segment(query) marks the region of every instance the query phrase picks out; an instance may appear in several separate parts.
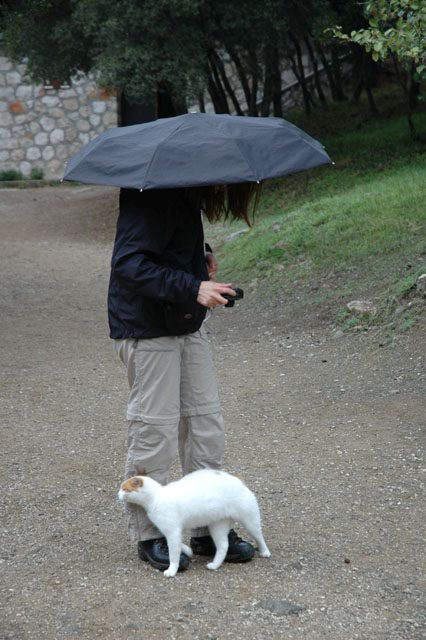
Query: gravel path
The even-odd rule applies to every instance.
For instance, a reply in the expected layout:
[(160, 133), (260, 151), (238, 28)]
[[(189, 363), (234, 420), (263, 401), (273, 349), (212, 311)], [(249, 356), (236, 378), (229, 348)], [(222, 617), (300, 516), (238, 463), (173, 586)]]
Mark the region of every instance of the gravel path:
[(263, 515), (265, 537), (273, 555), (269, 561), (257, 557), (246, 565), (225, 565), (216, 573), (206, 571), (204, 559), (195, 559), (188, 571), (171, 580), (140, 562), (126, 536), (124, 519), (115, 495), (122, 477), (125, 433), (126, 377), (108, 338), (105, 303), (115, 215), (116, 191), (98, 188), (55, 188), (0, 191), (1, 299), (1, 399), (2, 525), (1, 556), (2, 590), (0, 637), (5, 640), (55, 640), (69, 637), (111, 640), (144, 639), (345, 640), (415, 640), (426, 638), (425, 567), (425, 489), (424, 432), (426, 411), (424, 329), (418, 328), (383, 347), (366, 336), (335, 339), (326, 325), (311, 326), (285, 309), (263, 309), (260, 298), (238, 302), (233, 310), (219, 310), (209, 323), (227, 429), (225, 468), (240, 475), (257, 494)]

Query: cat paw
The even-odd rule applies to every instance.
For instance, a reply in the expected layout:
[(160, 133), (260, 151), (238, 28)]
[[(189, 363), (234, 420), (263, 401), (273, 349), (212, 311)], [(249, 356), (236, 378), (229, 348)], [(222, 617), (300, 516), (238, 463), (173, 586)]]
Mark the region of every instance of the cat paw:
[(264, 558), (268, 558), (271, 557), (271, 554), (269, 550), (267, 549), (259, 553), (259, 556)]
[(215, 563), (211, 562), (206, 565), (209, 570), (217, 570), (218, 568), (218, 567)]
[(178, 570), (171, 569), (169, 568), (163, 572), (164, 576), (169, 577), (174, 577), (176, 575), (177, 571)]

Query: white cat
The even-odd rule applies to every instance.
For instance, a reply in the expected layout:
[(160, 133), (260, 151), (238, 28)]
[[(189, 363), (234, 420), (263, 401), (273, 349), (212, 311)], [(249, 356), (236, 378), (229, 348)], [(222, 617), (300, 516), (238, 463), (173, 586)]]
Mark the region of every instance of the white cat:
[(194, 555), (187, 545), (182, 544), (183, 529), (207, 526), (216, 547), (216, 553), (212, 562), (207, 564), (207, 569), (217, 570), (224, 560), (228, 549), (228, 534), (233, 520), (242, 524), (250, 535), (257, 541), (260, 557), (271, 557), (262, 534), (260, 512), (255, 495), (237, 478), (222, 471), (204, 469), (190, 473), (178, 481), (163, 486), (151, 478), (144, 476), (135, 476), (122, 483), (118, 496), (121, 501), (137, 504), (145, 509), (149, 518), (166, 538), (169, 551), (170, 564), (164, 575), (171, 577), (176, 576), (181, 550), (190, 557)]

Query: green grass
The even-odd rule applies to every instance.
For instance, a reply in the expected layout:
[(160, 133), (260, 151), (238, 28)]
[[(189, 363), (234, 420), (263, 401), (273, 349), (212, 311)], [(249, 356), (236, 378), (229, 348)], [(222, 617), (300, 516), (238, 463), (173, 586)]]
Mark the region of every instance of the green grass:
[[(382, 114), (376, 119), (367, 118), (365, 106), (339, 105), (321, 114), (321, 119), (308, 124), (292, 119), (321, 140), (336, 164), (267, 183), (253, 228), (242, 237), (223, 245), (221, 249), (221, 279), (237, 280), (243, 284), (260, 277), (271, 292), (278, 288), (290, 291), (296, 279), (302, 285), (317, 285), (319, 290), (315, 303), (333, 302), (338, 317), (342, 312), (342, 302), (358, 297), (373, 297), (381, 309), (374, 322), (388, 321), (395, 308), (412, 295), (416, 275), (426, 271), (426, 143), (410, 140), (404, 116), (395, 112), (398, 106), (385, 93), (379, 105)], [(420, 134), (426, 141), (426, 110), (416, 114), (415, 121)], [(409, 328), (416, 321), (411, 310), (410, 319), (401, 314), (399, 326)], [(325, 277), (335, 283), (322, 291), (321, 283)], [(228, 233), (243, 227), (234, 223)], [(322, 129), (324, 136), (319, 135), (317, 129)]]

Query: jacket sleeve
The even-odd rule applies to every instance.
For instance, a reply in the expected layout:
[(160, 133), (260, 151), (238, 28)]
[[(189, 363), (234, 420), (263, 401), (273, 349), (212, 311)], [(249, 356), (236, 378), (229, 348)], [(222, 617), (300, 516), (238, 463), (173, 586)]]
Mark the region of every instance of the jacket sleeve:
[(170, 211), (162, 212), (147, 207), (142, 210), (133, 208), (120, 215), (117, 226), (117, 234), (112, 263), (112, 269), (114, 277), (122, 288), (135, 295), (141, 295), (159, 300), (175, 303), (185, 302), (191, 300), (196, 300), (201, 281), (189, 273), (162, 265), (161, 259), (176, 229), (177, 217), (176, 213)]

